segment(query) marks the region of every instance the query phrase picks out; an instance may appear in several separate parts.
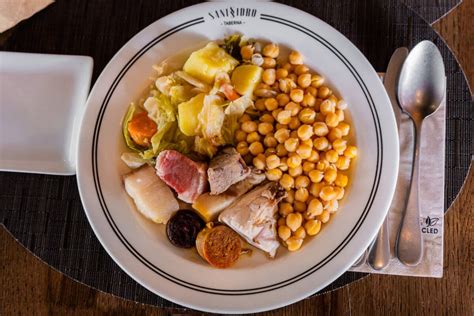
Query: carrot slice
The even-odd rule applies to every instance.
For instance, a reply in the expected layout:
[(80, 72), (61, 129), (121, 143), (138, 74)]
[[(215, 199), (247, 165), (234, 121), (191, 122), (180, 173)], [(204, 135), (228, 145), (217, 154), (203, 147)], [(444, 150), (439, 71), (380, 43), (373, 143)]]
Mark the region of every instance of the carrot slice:
[(151, 137), (155, 134), (157, 130), (157, 126), (155, 122), (149, 118), (146, 112), (142, 112), (137, 114), (129, 121), (128, 126), (128, 130), (133, 141), (139, 145), (144, 147), (148, 147), (150, 145), (150, 141)]

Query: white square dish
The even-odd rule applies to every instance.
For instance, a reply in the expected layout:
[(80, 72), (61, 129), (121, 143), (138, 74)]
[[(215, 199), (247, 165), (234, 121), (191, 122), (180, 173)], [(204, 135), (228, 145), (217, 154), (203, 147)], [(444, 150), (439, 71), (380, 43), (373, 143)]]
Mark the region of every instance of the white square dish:
[(86, 56), (78, 56), (0, 52), (0, 170), (61, 175), (73, 175), (76, 171), (76, 157), (78, 132), (90, 86), (93, 64), (93, 58)]

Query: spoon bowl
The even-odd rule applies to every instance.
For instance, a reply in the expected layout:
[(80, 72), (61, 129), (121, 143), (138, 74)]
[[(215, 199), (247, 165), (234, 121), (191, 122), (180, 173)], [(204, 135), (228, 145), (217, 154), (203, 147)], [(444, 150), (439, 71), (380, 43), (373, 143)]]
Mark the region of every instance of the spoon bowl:
[(422, 41), (413, 48), (405, 61), (401, 71), (398, 86), (398, 97), (400, 106), (412, 119), (414, 123), (414, 149), (413, 164), (410, 191), (406, 208), (398, 236), (396, 250), (399, 260), (406, 265), (417, 266), (423, 257), (423, 243), (420, 226), (419, 185), (419, 152), (423, 120), (437, 110), (444, 97), (446, 85), (444, 65), (442, 57), (436, 46), (431, 41)]

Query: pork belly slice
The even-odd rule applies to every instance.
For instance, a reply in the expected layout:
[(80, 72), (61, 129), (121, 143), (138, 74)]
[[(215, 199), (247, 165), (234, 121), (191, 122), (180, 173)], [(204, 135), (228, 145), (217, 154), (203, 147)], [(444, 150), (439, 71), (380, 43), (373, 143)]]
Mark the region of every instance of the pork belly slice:
[(188, 203), (193, 203), (199, 195), (207, 191), (208, 187), (207, 178), (207, 164), (205, 163), (194, 161), (180, 153), (173, 150), (163, 150), (158, 156), (156, 160), (156, 171), (159, 177), (177, 193), (179, 199)]
[(280, 244), (277, 239), (276, 220), (277, 205), (286, 195), (286, 193), (277, 182), (271, 182), (259, 186), (241, 197), (219, 215), (219, 221), (226, 224), (239, 234), (250, 244), (268, 253), (270, 257), (274, 257)]
[(207, 171), (210, 188), (210, 195), (216, 195), (221, 194), (234, 184), (246, 178), (250, 173), (250, 169), (237, 151), (232, 147), (227, 147), (211, 160)]
[(170, 188), (156, 175), (154, 168), (148, 165), (145, 165), (123, 176), (125, 190), (134, 201), (137, 209), (142, 215), (157, 223), (161, 223), (166, 224), (169, 219), (179, 208), (178, 202)]

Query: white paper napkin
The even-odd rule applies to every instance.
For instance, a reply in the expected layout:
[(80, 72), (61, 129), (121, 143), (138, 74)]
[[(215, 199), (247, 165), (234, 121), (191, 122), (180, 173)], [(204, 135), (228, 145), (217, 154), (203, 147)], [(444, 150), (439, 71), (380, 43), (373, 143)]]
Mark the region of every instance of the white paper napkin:
[(12, 27), (21, 21), (30, 17), (37, 12), (41, 10), (53, 2), (53, 0), (0, 0), (0, 33)]
[(388, 215), (388, 222), (391, 251), (391, 259), (388, 265), (382, 270), (376, 270), (370, 267), (366, 262), (358, 267), (352, 267), (350, 271), (385, 274), (441, 278), (443, 274), (443, 243), (444, 211), (445, 139), (446, 103), (444, 99), (439, 109), (433, 114), (425, 119), (423, 125), (420, 154), (420, 189), (419, 193), (421, 218), (421, 228), (424, 246), (423, 260), (416, 267), (409, 267), (402, 264), (396, 257), (394, 253), (394, 248), (406, 201), (408, 197), (413, 153), (413, 124), (410, 118), (402, 112), (399, 130), (400, 144), (400, 163), (397, 187)]

